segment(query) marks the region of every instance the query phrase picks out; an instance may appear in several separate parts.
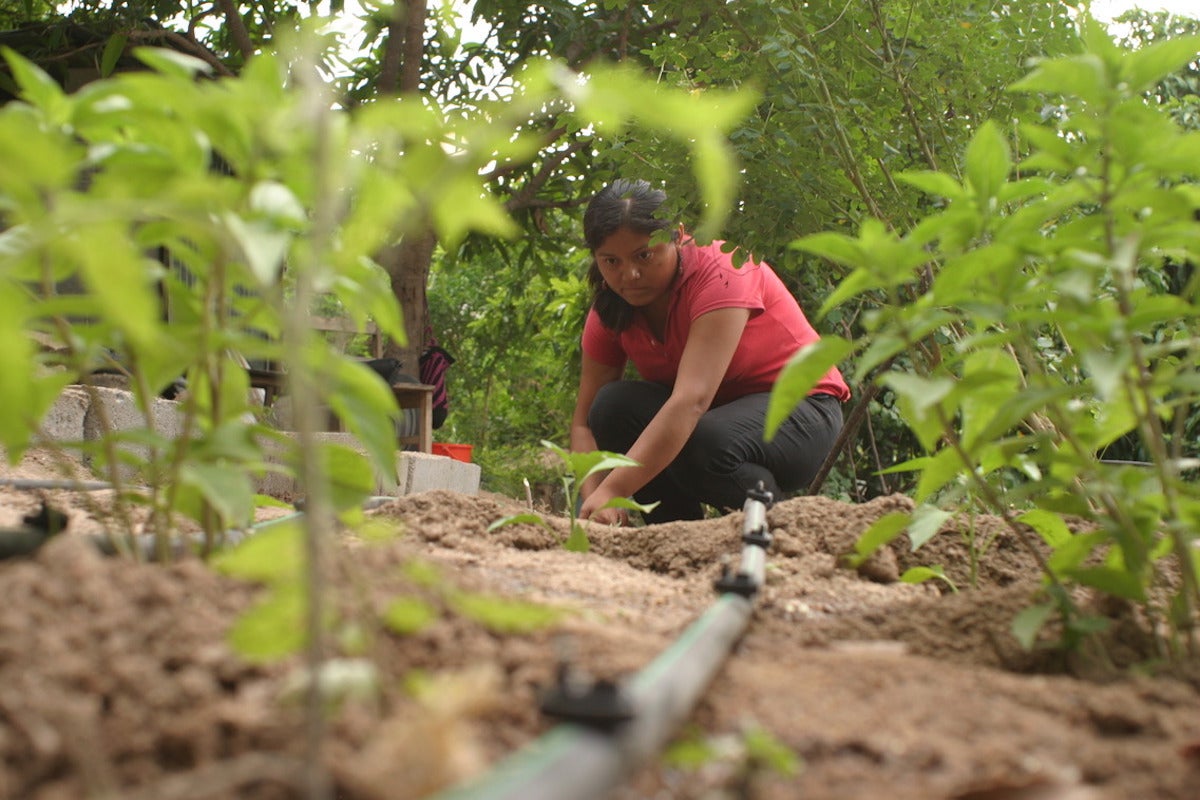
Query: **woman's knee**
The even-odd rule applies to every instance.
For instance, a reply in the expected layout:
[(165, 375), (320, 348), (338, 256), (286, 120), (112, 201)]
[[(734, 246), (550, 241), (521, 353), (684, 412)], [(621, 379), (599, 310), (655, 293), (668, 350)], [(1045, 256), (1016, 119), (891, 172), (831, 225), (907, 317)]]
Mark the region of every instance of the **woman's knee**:
[(711, 415), (704, 415), (700, 420), (679, 456), (679, 460), (687, 464), (689, 471), (699, 474), (721, 475), (730, 473), (743, 463), (753, 457), (752, 445), (731, 426), (727, 420)]
[(650, 383), (638, 381), (615, 381), (600, 387), (588, 412), (588, 424), (602, 449), (616, 449), (617, 445), (611, 443), (614, 439), (625, 444), (621, 449), (626, 449), (654, 416), (669, 396), (669, 390)]

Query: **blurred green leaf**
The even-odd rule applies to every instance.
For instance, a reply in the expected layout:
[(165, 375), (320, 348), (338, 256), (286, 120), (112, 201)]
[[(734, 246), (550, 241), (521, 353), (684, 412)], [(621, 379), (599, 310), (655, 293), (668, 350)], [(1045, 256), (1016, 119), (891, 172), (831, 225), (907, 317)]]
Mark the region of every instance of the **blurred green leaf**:
[(946, 583), (952, 591), (957, 592), (957, 587), (951, 579), (944, 573), (944, 568), (938, 565), (918, 566), (907, 569), (900, 577), (900, 581), (904, 583), (915, 584), (923, 583), (935, 579), (940, 580)]
[(1124, 56), (1120, 72), (1120, 78), (1125, 81), (1131, 92), (1140, 92), (1150, 88), (1173, 72), (1196, 60), (1200, 54), (1200, 36), (1192, 35), (1155, 43), (1130, 51)]
[(491, 532), (502, 527), (514, 524), (537, 524), (549, 528), (542, 516), (533, 512), (525, 512), (508, 516), (494, 521), (488, 526), (487, 531)]
[(908, 525), (908, 532), (913, 552), (918, 549), (939, 533), (942, 526), (946, 521), (953, 517), (953, 513), (939, 509), (933, 506), (921, 505), (912, 512), (910, 521)]
[(797, 777), (802, 768), (802, 761), (798, 755), (769, 731), (758, 726), (752, 726), (742, 735), (747, 753), (752, 762), (763, 765), (773, 772), (785, 778)]
[(412, 635), (420, 632), (428, 627), (439, 618), (437, 611), (428, 603), (418, 598), (412, 597), (401, 597), (392, 600), (382, 614), (382, 620), (386, 627), (401, 635)]
[(590, 543), (585, 529), (583, 524), (577, 522), (572, 524), (570, 532), (564, 545), (565, 549), (571, 552), (584, 553), (590, 551)]
[(911, 520), (911, 514), (907, 512), (890, 512), (875, 521), (868, 528), (857, 540), (854, 547), (855, 554), (847, 559), (851, 566), (857, 567), (864, 563), (876, 550), (892, 541), (905, 531)]
[(987, 121), (980, 128), (967, 147), (965, 158), (966, 175), (975, 191), (982, 208), (988, 208), (988, 203), (998, 196), (1003, 185), (1007, 180), (1012, 164), (1007, 144), (997, 125), (991, 121)]
[(792, 357), (781, 372), (771, 392), (766, 418), (764, 435), (767, 441), (771, 441), (783, 423), (804, 400), (824, 375), (853, 352), (854, 346), (850, 341), (834, 336), (825, 336), (818, 341), (802, 348)]
[(1011, 625), (1011, 631), (1023, 648), (1030, 651), (1036, 642), (1038, 635), (1056, 608), (1053, 603), (1041, 603), (1024, 609), (1016, 615)]
[(233, 470), (226, 464), (213, 463), (209, 464), (188, 462), (180, 470), (180, 481), (193, 487), (212, 505), (223, 520), (230, 525), (250, 521), (254, 506), (254, 492), (250, 476), (240, 470)]
[(1110, 79), (1103, 60), (1097, 55), (1089, 53), (1072, 57), (1044, 59), (1038, 61), (1034, 70), (1026, 77), (1017, 81), (1009, 87), (1010, 91), (1034, 93), (1043, 93), (1050, 96), (1072, 95), (1090, 104), (1102, 104), (1109, 89)]
[(243, 657), (254, 662), (267, 662), (296, 653), (304, 646), (307, 639), (304, 621), (306, 604), (306, 596), (300, 584), (296, 583), (273, 591), (243, 614), (235, 621), (229, 633), (230, 644)]
[(217, 554), (212, 561), (213, 567), (221, 574), (246, 580), (275, 584), (292, 582), (298, 579), (302, 572), (304, 561), (304, 530), (302, 522), (292, 519), (271, 526), (248, 538), (234, 548)]
[(1072, 535), (1061, 516), (1049, 511), (1038, 509), (1032, 509), (1019, 515), (1018, 519), (1033, 528), (1050, 548), (1056, 549), (1066, 544), (1070, 539)]
[(483, 594), (455, 593), (448, 600), (456, 612), (481, 624), (493, 632), (501, 634), (525, 634), (556, 625), (567, 612), (559, 608)]

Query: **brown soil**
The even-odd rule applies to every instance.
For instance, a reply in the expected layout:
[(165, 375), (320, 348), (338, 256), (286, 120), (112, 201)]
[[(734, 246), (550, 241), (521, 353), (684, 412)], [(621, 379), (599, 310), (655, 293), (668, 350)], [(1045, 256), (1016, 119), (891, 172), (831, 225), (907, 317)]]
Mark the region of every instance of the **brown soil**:
[[(873, 520), (910, 502), (899, 495), (856, 506), (816, 497), (781, 502), (768, 513), (775, 540), (768, 557), (768, 579), (750, 628), (681, 731), (681, 738), (711, 746), (698, 765), (653, 762), (630, 779), (620, 798), (1113, 798), (1200, 798), (1200, 680), (1148, 671), (1146, 644), (1126, 614), (1115, 621), (1119, 673), (1097, 671), (1093, 662), (1024, 652), (1008, 631), (1012, 618), (1038, 590), (1035, 565), (1013, 536), (985, 517), (975, 530), (996, 535), (974, 590), (969, 590), (963, 531), (952, 524), (915, 555), (898, 543), (860, 573), (840, 567), (840, 557)], [(378, 542), (344, 531), (330, 537), (331, 642), (377, 669), (378, 683), (341, 702), (330, 714), (322, 753), (338, 799), (416, 798), (478, 775), (553, 726), (537, 712), (537, 693), (551, 683), (560, 652), (595, 676), (620, 680), (654, 660), (714, 600), (713, 578), (740, 550), (741, 516), (636, 529), (594, 528), (588, 555), (561, 549), (565, 520), (486, 531), (490, 522), (522, 509), (508, 498), (432, 492), (398, 499), (367, 515), (398, 535)], [(0, 561), (0, 798), (288, 798), (304, 796), (306, 717), (296, 689), (302, 656), (258, 664), (235, 653), (227, 638), (235, 620), (265, 596), (265, 589), (217, 573), (196, 558), (164, 566), (99, 556), (89, 541), (105, 511), (105, 493), (33, 492), (0, 487), (0, 527), (14, 525), (44, 499), (70, 512), (71, 526), (30, 558)], [(549, 605), (566, 610), (551, 626), (524, 633), (498, 633), (458, 609), (464, 592)], [(402, 636), (379, 623), (399, 598), (422, 599), (436, 614), (427, 626)], [(938, 563), (962, 590), (957, 594), (895, 580), (909, 566)], [(762, 731), (797, 757), (792, 771), (754, 757), (754, 731)], [(51, 477), (48, 458), (35, 453), (0, 477)]]

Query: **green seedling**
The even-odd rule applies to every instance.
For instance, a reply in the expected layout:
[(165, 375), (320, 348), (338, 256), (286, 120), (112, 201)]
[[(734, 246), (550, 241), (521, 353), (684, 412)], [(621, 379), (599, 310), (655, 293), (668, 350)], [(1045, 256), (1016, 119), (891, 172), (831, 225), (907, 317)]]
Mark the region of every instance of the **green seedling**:
[(957, 586), (945, 573), (944, 568), (940, 565), (929, 565), (912, 567), (904, 572), (900, 577), (901, 582), (912, 584), (924, 583), (929, 580), (936, 579), (945, 583), (954, 594), (958, 592)]
[(664, 755), (664, 764), (690, 773), (720, 763), (729, 769), (731, 795), (742, 797), (757, 796), (755, 782), (771, 775), (787, 779), (795, 778), (805, 768), (802, 759), (789, 745), (779, 739), (770, 731), (752, 722), (740, 732), (708, 736), (699, 730), (692, 730), (672, 744)]
[[(923, 505), (911, 512), (892, 512), (880, 518), (865, 531), (855, 543), (854, 552), (846, 555), (843, 560), (847, 566), (857, 569), (867, 562), (878, 549), (892, 542), (903, 534), (907, 534), (914, 552), (936, 535), (950, 514), (931, 506)], [(910, 568), (899, 577), (903, 583), (918, 584), (934, 579), (942, 581), (954, 592), (958, 591), (956, 584), (946, 575), (941, 565), (923, 565)]]
[[(577, 516), (579, 500), (579, 487), (593, 474), (618, 467), (639, 466), (638, 462), (623, 455), (605, 451), (571, 452), (543, 439), (541, 444), (558, 455), (568, 470), (561, 478), (567, 500), (567, 511), (570, 521), (570, 532), (564, 546), (568, 550), (575, 552), (588, 552), (590, 545), (585, 527)], [(510, 524), (525, 523), (539, 524), (551, 530), (551, 527), (542, 515), (532, 512), (525, 512), (497, 520), (488, 527), (489, 532)], [(643, 505), (629, 498), (617, 497), (604, 504), (601, 508), (618, 508), (646, 513), (656, 507), (657, 503)]]

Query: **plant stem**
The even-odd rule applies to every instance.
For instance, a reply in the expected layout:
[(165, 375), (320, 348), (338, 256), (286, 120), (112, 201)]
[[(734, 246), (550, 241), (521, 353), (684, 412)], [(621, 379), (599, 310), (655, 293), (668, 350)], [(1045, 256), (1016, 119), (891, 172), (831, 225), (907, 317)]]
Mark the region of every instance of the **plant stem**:
[(306, 787), (309, 800), (325, 800), (331, 796), (330, 779), (324, 767), (322, 753), (325, 734), (324, 706), (321, 679), (325, 655), (323, 621), (324, 611), (324, 538), (332, 531), (335, 523), (327, 479), (316, 439), (319, 413), (318, 402), (325, 395), (307, 357), (307, 345), (313, 334), (308, 325), (308, 309), (313, 290), (313, 274), (320, 267), (322, 255), (331, 250), (334, 224), (333, 198), (337, 196), (330, 181), (330, 99), (318, 71), (318, 60), (311, 41), (294, 69), (309, 104), (300, 111), (314, 135), (313, 163), (314, 197), (313, 223), (305, 263), (299, 264), (292, 307), (283, 314), (284, 344), (297, 427), (302, 484), (306, 497), (305, 530), (306, 580), (307, 587), (306, 622), (307, 637), (306, 660), (308, 680), (306, 703)]

